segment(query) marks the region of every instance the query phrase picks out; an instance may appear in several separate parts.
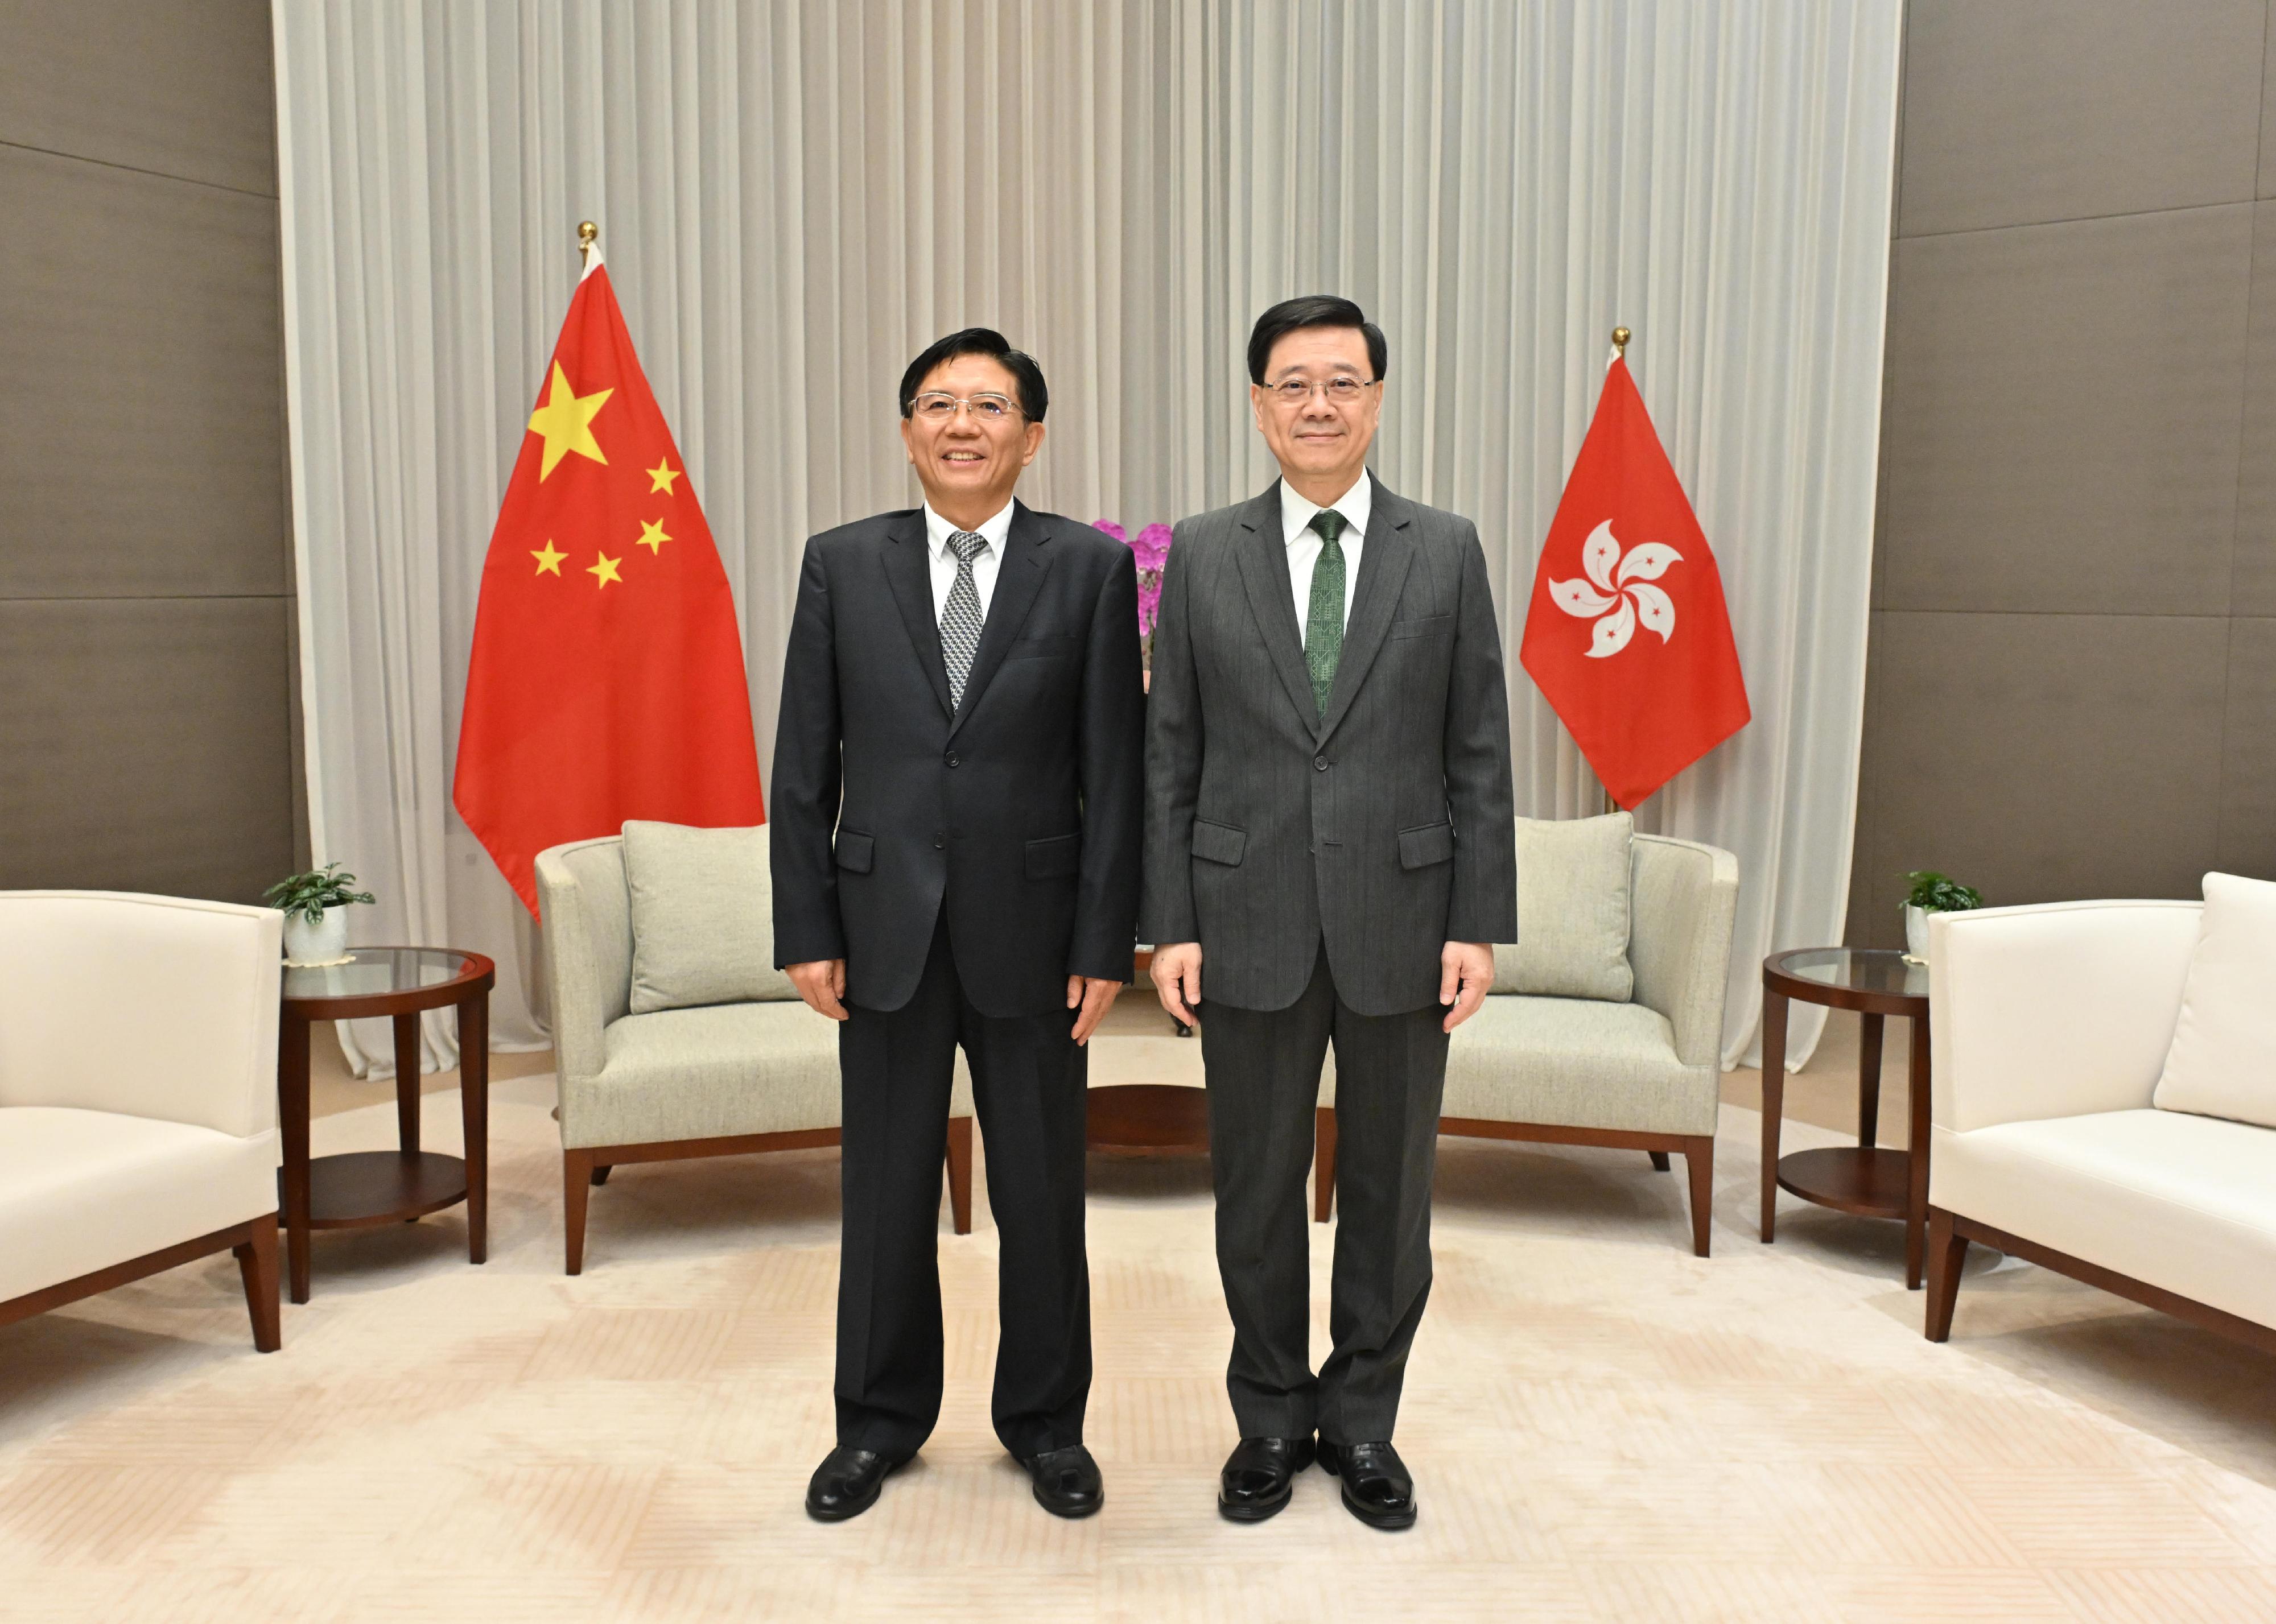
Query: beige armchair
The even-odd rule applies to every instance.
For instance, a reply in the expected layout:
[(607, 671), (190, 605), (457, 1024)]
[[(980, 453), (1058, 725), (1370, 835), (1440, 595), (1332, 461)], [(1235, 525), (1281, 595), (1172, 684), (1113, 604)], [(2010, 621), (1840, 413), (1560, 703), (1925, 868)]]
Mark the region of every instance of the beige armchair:
[[(634, 936), (622, 837), (610, 836), (550, 848), (535, 862), (557, 1054), (564, 1175), (566, 1273), (581, 1273), (589, 1193), (619, 1164), (808, 1148), (839, 1144), (842, 1118), (836, 1025), (788, 993), (761, 1001), (630, 1014)], [(973, 1111), (967, 1075), (960, 1054), (949, 1121), (946, 1159), (952, 1216), (956, 1234), (969, 1234)], [(762, 893), (744, 901), (748, 916), (770, 932), (771, 897)]]
[[(1738, 882), (1736, 858), (1720, 848), (1639, 834), (1630, 849), (1632, 908), (1627, 956), (1635, 981), (1628, 1002), (1496, 993), (1452, 1036), (1440, 1126), (1441, 1134), (1642, 1150), (1665, 1172), (1672, 1152), (1687, 1157), (1695, 1252), (1709, 1256), (1723, 1008)], [(1331, 1056), (1316, 1120), (1315, 1218), (1327, 1222), (1333, 1199), (1336, 1137), (1333, 1064)], [(1526, 929), (1527, 866), (1520, 854), (1520, 930)]]
[(0, 893), (0, 1326), (31, 1316), (226, 1249), (237, 1257), (258, 1350), (278, 1348), (277, 1071), (283, 915), (269, 910), (148, 895), (53, 891)]

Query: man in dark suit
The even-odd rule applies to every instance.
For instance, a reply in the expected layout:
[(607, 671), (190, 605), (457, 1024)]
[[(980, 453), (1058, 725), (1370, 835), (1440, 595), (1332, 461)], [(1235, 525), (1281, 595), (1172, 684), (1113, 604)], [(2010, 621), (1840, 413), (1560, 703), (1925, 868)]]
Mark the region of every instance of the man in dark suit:
[(993, 330), (969, 328), (935, 343), (908, 366), (899, 387), (902, 436), (927, 501), (816, 536), (807, 545), (786, 659), (770, 799), (777, 957), (810, 1007), (841, 1023), (843, 1230), (835, 1387), (838, 1444), (811, 1477), (807, 1509), (823, 1521), (858, 1515), (930, 1434), (942, 1401), (944, 1354), (936, 1235), (955, 1047), (967, 1054), (1000, 1247), (999, 1340), (991, 1418), (1047, 1510), (1070, 1517), (1096, 1511), (1104, 1488), (1081, 1433), (1091, 1371), (1084, 1212), (1085, 1043), (1129, 973), (1139, 875), (1143, 706), (1133, 557), (1098, 530), (1016, 503), (1013, 487), (1043, 443), (1047, 394), (1041, 369)]
[[(1470, 522), (1397, 497), (1366, 471), (1388, 363), (1385, 337), (1348, 299), (1313, 297), (1278, 304), (1258, 319), (1248, 351), (1253, 412), (1283, 478), (1257, 498), (1177, 525), (1156, 631), (1149, 726), (1143, 936), (1157, 943), (1152, 972), (1165, 1008), (1182, 1023), (1199, 1017), (1207, 1076), (1219, 1268), (1235, 1332), (1227, 1383), (1241, 1440), (1221, 1473), (1219, 1509), (1239, 1522), (1274, 1515), (1316, 1451), (1354, 1514), (1377, 1528), (1409, 1527), (1417, 1516), (1411, 1477), (1391, 1442), (1407, 1358), (1430, 1286), (1430, 1198), (1449, 1032), (1476, 1010), (1494, 978), (1491, 943), (1516, 940), (1514, 804), (1502, 651), (1483, 554)], [(1304, 1190), (1322, 1064), (1330, 1041), (1336, 1048), (1340, 1211), (1333, 1265), (1330, 1355), (1316, 1377), (1309, 1364), (1309, 1265)]]

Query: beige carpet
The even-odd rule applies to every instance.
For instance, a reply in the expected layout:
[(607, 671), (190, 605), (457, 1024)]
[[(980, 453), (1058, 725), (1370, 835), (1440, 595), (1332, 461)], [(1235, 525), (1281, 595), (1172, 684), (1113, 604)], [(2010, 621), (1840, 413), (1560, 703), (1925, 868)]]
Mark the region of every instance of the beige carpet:
[[(1756, 1115), (1726, 1105), (1713, 1259), (1688, 1255), (1680, 1175), (1655, 1175), (1639, 1154), (1444, 1141), (1438, 1192), (1437, 1287), (1415, 1356), (1399, 1442), (1418, 1474), (1421, 1525), (1388, 1537), (1354, 1523), (1316, 1471), (1273, 1522), (1235, 1529), (1213, 1513), (1213, 1474), (1232, 1437), (1220, 1380), (1228, 1331), (1213, 1269), (1205, 1167), (1092, 1161), (1091, 1232), (1098, 1372), (1089, 1436), (1107, 1472), (1107, 1510), (1080, 1525), (1043, 1514), (986, 1427), (995, 1245), (982, 1204), (975, 1235), (941, 1237), (952, 1376), (942, 1429), (869, 1516), (823, 1529), (799, 1508), (805, 1476), (827, 1446), (837, 1199), (834, 1152), (624, 1169), (595, 1197), (588, 1273), (561, 1275), (558, 1146), (546, 1076), (501, 1082), (493, 1114), (492, 1262), (469, 1268), (459, 1217), (317, 1240), (313, 1303), (285, 1309), (284, 1351), (256, 1356), (227, 1258), (181, 1270), (0, 1333), (0, 1619), (130, 1621), (800, 1620), (1336, 1620), (1344, 1619), (2271, 1620), (2276, 1607), (2276, 1362), (2031, 1268), (1979, 1256), (1948, 1347), (1920, 1338), (1921, 1296), (1901, 1290), (1897, 1230), (1787, 1202), (1777, 1247), (1755, 1238)], [(393, 1110), (380, 1103), (319, 1122), (318, 1150), (385, 1145)], [(456, 1098), (430, 1097), (431, 1144), (455, 1149)], [(1796, 1099), (1846, 1099), (1837, 1066)], [(1791, 1123), (1789, 1144), (1831, 1143), (1832, 1133)], [(1324, 1291), (1331, 1231), (1320, 1228), (1314, 1269)]]

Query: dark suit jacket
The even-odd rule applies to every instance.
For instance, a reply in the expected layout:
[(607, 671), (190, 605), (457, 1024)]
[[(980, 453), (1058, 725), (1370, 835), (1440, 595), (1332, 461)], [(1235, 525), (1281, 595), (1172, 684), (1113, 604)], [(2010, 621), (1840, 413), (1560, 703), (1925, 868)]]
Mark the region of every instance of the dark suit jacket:
[(967, 993), (984, 1015), (1005, 1016), (1063, 1011), (1068, 975), (1128, 978), (1141, 858), (1143, 707), (1133, 557), (1125, 547), (1086, 525), (1016, 506), (962, 707), (952, 714), (931, 594), (922, 510), (891, 512), (823, 533), (808, 542), (788, 645), (770, 800), (775, 941), (778, 964), (844, 957), (849, 1001), (881, 1011), (899, 1008), (914, 993), (945, 898), (957, 967)]
[(1174, 529), (1156, 634), (1149, 722), (1143, 939), (1202, 946), (1202, 995), (1210, 1001), (1268, 1011), (1293, 1004), (1309, 982), (1324, 938), (1339, 997), (1363, 1015), (1399, 1014), (1436, 1004), (1446, 940), (1514, 942), (1517, 933), (1513, 789), (1502, 649), (1483, 551), (1469, 521), (1399, 498), (1377, 480), (1338, 672), (1324, 719), (1315, 704), (1296, 618), (1277, 485), (1250, 502), (1185, 520)]

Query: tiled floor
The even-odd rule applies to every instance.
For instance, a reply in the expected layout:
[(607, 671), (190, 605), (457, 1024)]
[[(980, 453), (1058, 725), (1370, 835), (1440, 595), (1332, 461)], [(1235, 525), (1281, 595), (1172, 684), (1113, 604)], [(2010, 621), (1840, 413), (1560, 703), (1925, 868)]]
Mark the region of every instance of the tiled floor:
[[(1107, 1471), (1108, 1508), (1081, 1525), (1044, 1516), (986, 1427), (996, 1250), (982, 1197), (974, 1235), (941, 1235), (952, 1374), (942, 1429), (869, 1516), (825, 1529), (800, 1511), (805, 1474), (827, 1446), (837, 1206), (834, 1152), (621, 1169), (595, 1197), (588, 1273), (561, 1275), (558, 1148), (546, 1076), (501, 1081), (494, 1110), (492, 1262), (469, 1268), (458, 1216), (319, 1240), (312, 1303), (285, 1310), (284, 1352), (255, 1356), (226, 1257), (0, 1332), (0, 1618), (29, 1620), (588, 1620), (774, 1619), (1253, 1620), (1341, 1619), (2202, 1620), (2276, 1618), (2276, 1362), (2034, 1269), (1976, 1255), (1952, 1344), (1926, 1344), (1893, 1228), (1787, 1202), (1775, 1248), (1755, 1237), (1756, 1115), (1726, 1104), (1713, 1258), (1689, 1255), (1680, 1175), (1651, 1173), (1641, 1154), (1443, 1141), (1436, 1227), (1437, 1286), (1415, 1356), (1399, 1442), (1419, 1476), (1420, 1525), (1386, 1537), (1353, 1522), (1316, 1471), (1278, 1520), (1235, 1528), (1213, 1514), (1213, 1472), (1232, 1439), (1220, 1379), (1228, 1331), (1213, 1269), (1206, 1167), (1093, 1160), (1090, 1208), (1097, 1369), (1089, 1435)], [(378, 1103), (318, 1123), (319, 1150), (386, 1144), (392, 1107)], [(1796, 1115), (1845, 1120), (1839, 1046), (1792, 1095)], [(455, 1148), (455, 1101), (429, 1105), (437, 1148)], [(1789, 1144), (1832, 1139), (1798, 1121)], [(1323, 1293), (1331, 1228), (1314, 1247)]]

